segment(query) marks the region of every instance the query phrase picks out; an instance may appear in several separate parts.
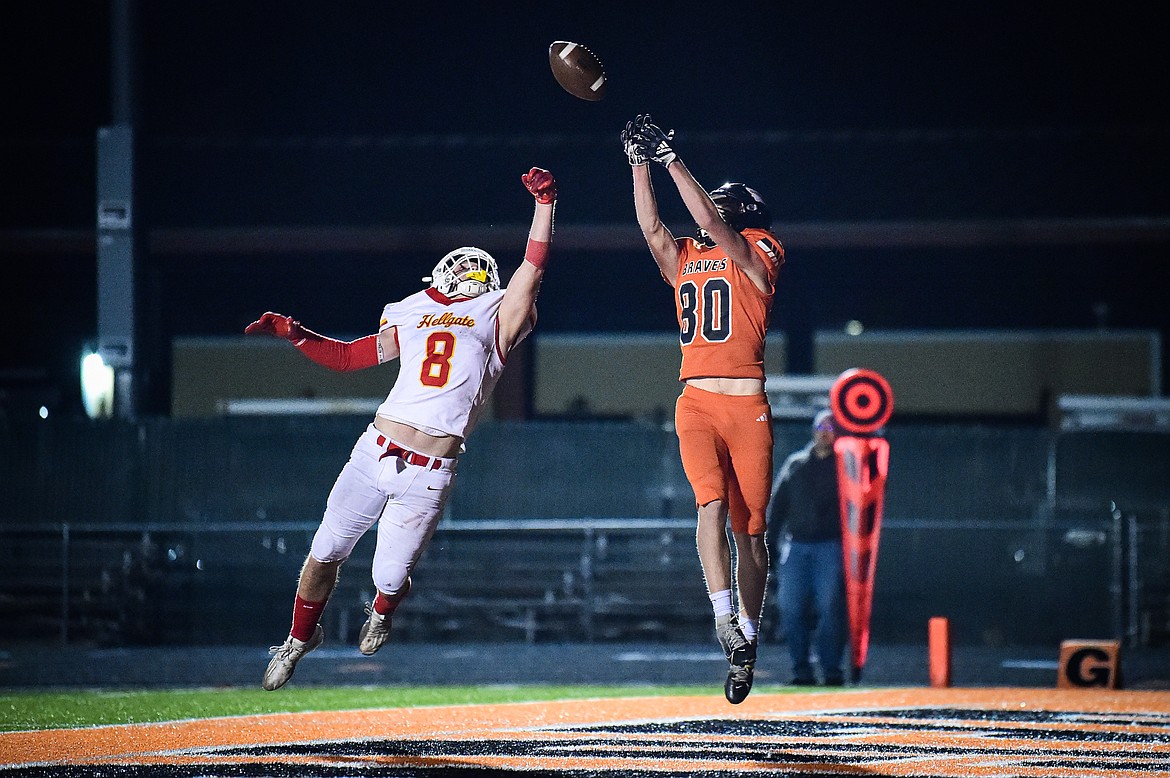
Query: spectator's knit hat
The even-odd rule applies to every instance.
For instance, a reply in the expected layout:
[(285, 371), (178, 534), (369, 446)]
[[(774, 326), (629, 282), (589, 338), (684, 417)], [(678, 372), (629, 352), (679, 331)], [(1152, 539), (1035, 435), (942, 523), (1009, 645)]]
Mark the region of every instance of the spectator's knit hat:
[(828, 424), (831, 430), (836, 432), (836, 424), (831, 409), (823, 409), (816, 414), (813, 421), (812, 428), (814, 432), (822, 428), (822, 425)]

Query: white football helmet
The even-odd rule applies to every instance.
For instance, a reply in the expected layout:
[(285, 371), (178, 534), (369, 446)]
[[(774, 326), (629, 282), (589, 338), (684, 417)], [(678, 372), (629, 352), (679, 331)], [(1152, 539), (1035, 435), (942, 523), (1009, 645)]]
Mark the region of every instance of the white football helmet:
[(439, 260), (430, 275), (422, 279), (438, 291), (448, 297), (476, 297), (486, 292), (498, 290), (500, 286), (498, 271), (494, 258), (484, 250), (474, 247), (462, 247), (452, 251)]

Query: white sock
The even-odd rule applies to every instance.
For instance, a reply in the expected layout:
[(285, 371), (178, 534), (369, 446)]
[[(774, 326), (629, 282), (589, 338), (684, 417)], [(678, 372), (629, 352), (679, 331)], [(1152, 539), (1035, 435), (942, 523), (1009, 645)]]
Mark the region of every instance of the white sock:
[(739, 614), (738, 623), (745, 638), (749, 641), (754, 641), (758, 633), (756, 622), (748, 618), (742, 610)]
[(724, 622), (730, 619), (734, 612), (734, 608), (732, 602), (732, 591), (729, 589), (708, 594), (710, 599), (717, 624)]

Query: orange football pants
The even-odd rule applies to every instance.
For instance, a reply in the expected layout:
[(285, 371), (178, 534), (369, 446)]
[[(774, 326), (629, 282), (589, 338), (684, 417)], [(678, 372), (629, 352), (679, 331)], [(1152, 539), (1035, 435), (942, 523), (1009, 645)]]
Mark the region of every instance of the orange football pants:
[(722, 395), (686, 385), (676, 403), (675, 423), (684, 471), (694, 492), (697, 505), (705, 505), (715, 500), (722, 500), (728, 507), (731, 527), (734, 532), (761, 536), (766, 531), (766, 514), (773, 481), (773, 437), (770, 407), (765, 395)]

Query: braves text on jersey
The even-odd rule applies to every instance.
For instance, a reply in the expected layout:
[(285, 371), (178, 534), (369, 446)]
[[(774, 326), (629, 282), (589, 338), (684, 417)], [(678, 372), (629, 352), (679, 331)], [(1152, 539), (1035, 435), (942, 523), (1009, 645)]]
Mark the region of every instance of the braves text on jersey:
[(753, 251), (763, 259), (769, 269), (770, 292), (762, 292), (727, 256), (719, 246), (706, 248), (690, 238), (678, 239), (679, 264), (674, 286), (682, 356), (680, 380), (701, 377), (764, 378), (763, 360), (765, 339), (774, 295), (774, 286), (779, 268), (784, 263), (784, 249), (777, 237), (767, 230), (749, 228), (741, 232)]

